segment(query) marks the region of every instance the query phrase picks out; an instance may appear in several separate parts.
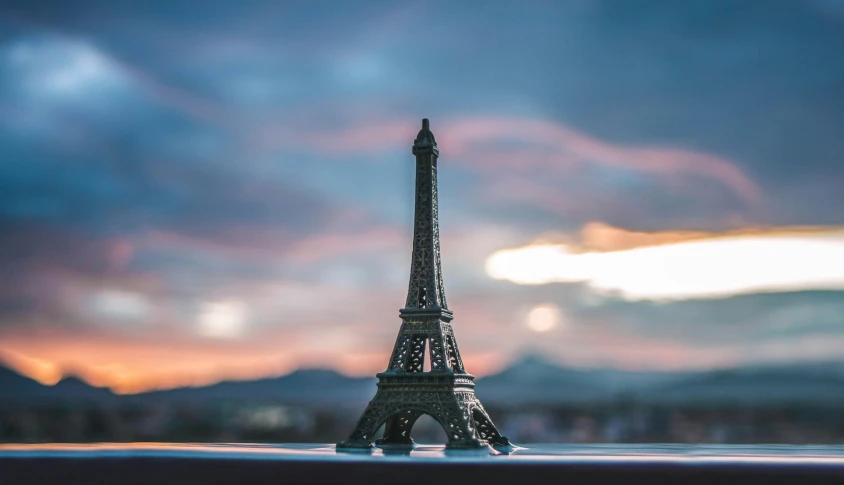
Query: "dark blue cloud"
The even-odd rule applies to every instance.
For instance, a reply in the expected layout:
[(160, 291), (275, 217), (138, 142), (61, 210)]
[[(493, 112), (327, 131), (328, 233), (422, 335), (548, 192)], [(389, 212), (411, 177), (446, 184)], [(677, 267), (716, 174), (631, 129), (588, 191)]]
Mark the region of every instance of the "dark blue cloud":
[[(436, 117), (467, 113), (521, 115), (562, 121), (611, 142), (639, 145), (660, 144), (698, 150), (731, 159), (763, 186), (769, 204), (749, 211), (736, 200), (727, 208), (710, 208), (720, 218), (729, 211), (744, 211), (747, 219), (761, 223), (840, 222), (837, 213), (823, 208), (840, 202), (833, 182), (843, 175), (836, 157), (844, 142), (833, 133), (844, 115), (844, 63), (837, 54), (844, 42), (840, 19), (817, 2), (757, 2), (726, 1), (575, 2), (524, 5), (501, 2), (486, 3), (481, 17), (475, 4), (434, 3), (418, 9), (389, 3), (332, 3), (333, 8), (316, 12), (305, 3), (285, 4), (284, 8), (248, 3), (232, 8), (230, 4), (203, 3), (203, 9), (189, 2), (179, 6), (83, 3), (70, 8), (51, 3), (34, 10), (20, 3), (15, 11), (33, 24), (93, 40), (102, 50), (164, 85), (182, 91), (215, 106), (230, 108), (253, 128), (274, 119), (296, 124), (317, 116), (323, 128), (362, 111)], [(667, 193), (645, 208), (658, 221), (660, 208), (679, 197)], [(633, 186), (633, 191), (656, 197), (648, 188)], [(817, 205), (802, 202), (807, 197), (818, 200)], [(667, 213), (664, 219), (676, 223), (677, 217)]]
[[(531, 4), (486, 3), (482, 12), (472, 3), (433, 2), (424, 7), (382, 3), (331, 2), (332, 8), (315, 10), (309, 2), (275, 4), (210, 2), (74, 2), (7, 2), (5, 23), (15, 27), (3, 46), (46, 44), (35, 64), (57, 62), (41, 54), (73, 55), (72, 45), (86, 46), (106, 60), (119, 78), (111, 91), (101, 89), (74, 101), (25, 97), (19, 89), (34, 89), (22, 70), (3, 72), (4, 111), (39, 111), (44, 121), (43, 144), (76, 143), (74, 154), (41, 147), (28, 158), (17, 145), (39, 143), (35, 138), (5, 141), (6, 156), (37, 167), (56, 163), (31, 159), (78, 159), (79, 170), (57, 168), (55, 180), (90, 200), (55, 202), (65, 187), (48, 186), (8, 203), (6, 211), (16, 217), (72, 211), (94, 217), (111, 198), (126, 207), (146, 204), (142, 216), (125, 216), (126, 226), (138, 224), (135, 217), (200, 225), (246, 218), (263, 225), (275, 217), (252, 204), (240, 205), (231, 187), (228, 192), (235, 200), (204, 195), (221, 193), (215, 183), (238, 179), (247, 186), (257, 178), (284, 178), (325, 193), (336, 202), (350, 199), (378, 212), (378, 203), (351, 189), (370, 182), (369, 194), (401, 195), (402, 174), (383, 165), (368, 166), (351, 152), (342, 166), (299, 153), (256, 153), (246, 135), (272, 123), (282, 128), (311, 123), (326, 129), (365, 114), (443, 117), (467, 114), (506, 114), (562, 122), (608, 141), (638, 146), (667, 145), (707, 152), (732, 160), (763, 188), (766, 203), (752, 209), (712, 187), (713, 199), (705, 203), (645, 181), (605, 174), (580, 174), (571, 183), (551, 188), (588, 201), (593, 208), (564, 220), (529, 205), (524, 210), (475, 201), (476, 183), (467, 178), (456, 210), (487, 219), (514, 213), (508, 222), (549, 229), (593, 219), (629, 226), (654, 228), (680, 224), (714, 228), (736, 212), (750, 223), (839, 223), (841, 165), (837, 160), (843, 138), (833, 133), (844, 117), (844, 62), (838, 54), (843, 41), (840, 17), (818, 2), (723, 1), (651, 1), (633, 4), (614, 1)], [(103, 169), (100, 159), (128, 156), (96, 153), (129, 143), (135, 146), (118, 148), (137, 160)], [(599, 191), (618, 195), (612, 200), (591, 199)], [(383, 216), (398, 222), (403, 214), (384, 211)], [(175, 193), (192, 193), (195, 200), (177, 200)], [(15, 168), (16, 178), (35, 168)], [(134, 169), (134, 183), (123, 180)]]

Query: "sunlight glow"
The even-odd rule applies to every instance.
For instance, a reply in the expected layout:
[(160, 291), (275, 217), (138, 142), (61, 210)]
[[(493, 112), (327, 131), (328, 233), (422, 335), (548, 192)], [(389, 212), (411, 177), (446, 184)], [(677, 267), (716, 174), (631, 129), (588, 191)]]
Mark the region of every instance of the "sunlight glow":
[(44, 385), (52, 386), (59, 382), (62, 377), (61, 369), (54, 363), (44, 360), (32, 357), (4, 348), (0, 348), (0, 361), (26, 375)]
[(493, 278), (526, 285), (560, 282), (582, 282), (599, 291), (618, 294), (629, 300), (662, 300), (722, 297), (748, 293), (821, 289), (844, 289), (844, 229), (812, 234), (771, 234), (714, 238), (614, 251), (577, 253), (564, 244), (539, 244), (494, 252), (486, 261), (486, 273)]
[(236, 301), (224, 301), (220, 302), (208, 302), (204, 303), (198, 317), (198, 330), (201, 335), (214, 338), (235, 338), (241, 335), (245, 326), (247, 317), (247, 308), (242, 302)]
[(549, 331), (556, 327), (560, 320), (560, 310), (554, 305), (548, 304), (534, 307), (530, 311), (527, 316), (526, 322), (528, 327), (535, 332), (540, 333)]

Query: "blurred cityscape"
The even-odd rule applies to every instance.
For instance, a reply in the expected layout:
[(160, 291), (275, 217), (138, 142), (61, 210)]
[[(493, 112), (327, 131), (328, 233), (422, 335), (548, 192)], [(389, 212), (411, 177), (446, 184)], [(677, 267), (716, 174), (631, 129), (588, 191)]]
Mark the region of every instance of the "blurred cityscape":
[[(776, 368), (741, 369), (694, 374), (638, 373), (608, 370), (577, 370), (560, 367), (534, 355), (521, 360), (499, 374), (478, 379), (477, 393), (500, 429), (516, 443), (742, 443), (825, 444), (844, 443), (844, 381), (835, 365)], [(273, 442), (334, 443), (347, 435), (375, 390), (374, 378), (349, 378), (328, 370), (302, 370), (286, 376), (247, 382), (225, 382), (212, 386), (120, 396), (69, 377), (54, 386), (43, 386), (4, 368), (0, 374), (0, 441), (22, 443), (57, 442)], [(418, 443), (444, 443), (445, 435), (433, 418), (422, 416), (412, 431)]]
[[(243, 405), (209, 404), (204, 406), (179, 404), (104, 406), (92, 404), (81, 406), (65, 406), (59, 405), (4, 407), (0, 416), (0, 441), (16, 443), (69, 442), (274, 442), (330, 443), (338, 441), (348, 434), (361, 409), (291, 406), (277, 404)], [(765, 409), (746, 409), (643, 406), (629, 403), (615, 406), (565, 406), (522, 409), (489, 406), (488, 410), (504, 433), (517, 443), (748, 443), (827, 444), (844, 443), (844, 409), (796, 407)], [(413, 437), (419, 443), (445, 443), (445, 435), (434, 420), (423, 416), (414, 428)]]

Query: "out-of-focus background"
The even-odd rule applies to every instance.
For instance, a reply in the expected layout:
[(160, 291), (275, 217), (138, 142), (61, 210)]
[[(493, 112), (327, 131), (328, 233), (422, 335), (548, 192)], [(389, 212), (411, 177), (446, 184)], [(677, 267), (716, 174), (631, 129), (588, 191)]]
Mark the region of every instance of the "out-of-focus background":
[[(345, 437), (375, 390), (374, 373), (386, 369), (407, 287), (412, 231), (413, 158), (409, 150), (422, 118), (430, 118), (440, 149), (440, 209), (444, 278), (458, 342), (468, 370), (478, 376), (477, 393), (500, 428), (516, 442), (652, 442), (829, 443), (844, 442), (844, 2), (839, 0), (443, 1), (25, 1), (5, 0), (0, 12), (0, 441), (260, 441), (335, 442)], [(433, 420), (424, 417), (413, 431), (417, 441), (444, 441)]]

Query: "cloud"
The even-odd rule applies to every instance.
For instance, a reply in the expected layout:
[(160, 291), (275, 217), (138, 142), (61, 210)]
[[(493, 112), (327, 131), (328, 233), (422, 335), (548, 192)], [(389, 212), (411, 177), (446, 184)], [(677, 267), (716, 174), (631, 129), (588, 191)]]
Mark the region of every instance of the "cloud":
[[(733, 219), (764, 204), (763, 190), (732, 162), (701, 153), (662, 147), (625, 147), (599, 140), (552, 121), (494, 116), (481, 118), (456, 116), (433, 122), (441, 150), (441, 178), (446, 184), (450, 177), (460, 177), (459, 206), (474, 219), (488, 219), (521, 227), (575, 224), (595, 219), (633, 227), (654, 228), (677, 226), (719, 228)], [(279, 130), (268, 126), (266, 134), (256, 133), (257, 146), (283, 146), (300, 151), (315, 152), (336, 160), (344, 160), (343, 168), (351, 163), (342, 153), (371, 156), (373, 173), (387, 160), (400, 155), (398, 140), (411, 140), (418, 129), (418, 120), (395, 119), (391, 121), (364, 116), (337, 129), (317, 126)]]
[[(44, 382), (54, 382), (55, 373), (77, 373), (93, 384), (109, 386), (120, 392), (136, 392), (152, 388), (205, 384), (225, 378), (250, 378), (280, 374), (300, 366), (332, 366), (352, 375), (372, 374), (385, 362), (400, 322), (396, 310), (402, 300), (396, 295), (386, 299), (382, 293), (336, 284), (303, 284), (295, 282), (238, 283), (219, 284), (196, 299), (184, 299), (179, 294), (159, 293), (143, 297), (113, 290), (96, 290), (96, 286), (76, 289), (80, 296), (91, 290), (94, 296), (110, 291), (112, 305), (117, 299), (121, 312), (128, 302), (135, 306), (140, 297), (150, 301), (157, 310), (148, 314), (144, 325), (127, 328), (112, 318), (110, 325), (66, 327), (46, 319), (33, 318), (26, 326), (3, 326), (0, 360)], [(383, 304), (394, 299), (395, 306)]]
[[(209, 339), (206, 344), (193, 342), (189, 344), (180, 339), (150, 341), (137, 339), (130, 340), (102, 334), (55, 332), (45, 332), (40, 339), (32, 339), (32, 327), (28, 333), (4, 334), (4, 342), (0, 349), (0, 360), (45, 383), (55, 383), (55, 368), (64, 373), (75, 373), (95, 385), (110, 387), (118, 392), (135, 392), (158, 388), (207, 384), (218, 381), (221, 377), (246, 379), (269, 375), (278, 375), (293, 368), (296, 355), (272, 347), (277, 346), (277, 340), (272, 339), (265, 343), (255, 342), (235, 347), (230, 345), (222, 346), (221, 341)], [(287, 341), (293, 342), (295, 337), (289, 334)]]
[(557, 239), (581, 252), (590, 251), (605, 252), (683, 242), (688, 241), (729, 237), (774, 235), (799, 237), (806, 235), (820, 234), (837, 231), (837, 228), (820, 226), (743, 227), (720, 232), (692, 231), (684, 230), (674, 231), (670, 230), (648, 232), (631, 230), (613, 226), (599, 222), (591, 222), (582, 227), (579, 234), (573, 237), (563, 234), (556, 234), (550, 233), (541, 237), (544, 242), (552, 242)]
[[(507, 26), (513, 37), (488, 38), (465, 28), (465, 19), (477, 15), (472, 9), (452, 6), (351, 9), (343, 14), (364, 20), (372, 28), (356, 30), (336, 22), (336, 17), (312, 17), (303, 5), (282, 9), (248, 3), (235, 11), (219, 4), (190, 19), (192, 28), (173, 28), (186, 20), (182, 13), (125, 6), (87, 19), (81, 12), (97, 9), (94, 1), (71, 12), (57, 4), (34, 10), (21, 3), (16, 9), (42, 21), (45, 29), (60, 29), (108, 46), (109, 55), (162, 89), (193, 101), (160, 104), (243, 140), (240, 153), (294, 145), (303, 125), (327, 135), (343, 135), (328, 128), (354, 121), (375, 127), (392, 141), (412, 137), (419, 112), (435, 120), (503, 120), (507, 132), (518, 122), (528, 131), (571, 130), (565, 142), (580, 154), (568, 161), (552, 144), (564, 138), (557, 132), (550, 147), (539, 141), (525, 147), (490, 146), (486, 139), (472, 147), (472, 170), (487, 177), (494, 162), (506, 165), (505, 172), (484, 181), (484, 188), (496, 187), (518, 174), (513, 158), (536, 174), (522, 181), (525, 190), (507, 200), (554, 212), (557, 221), (568, 213), (588, 212), (579, 221), (598, 219), (634, 227), (650, 217), (649, 226), (686, 225), (712, 227), (738, 212), (755, 223), (838, 223), (836, 213), (822, 209), (837, 202), (835, 187), (837, 139), (828, 129), (842, 113), (833, 88), (844, 72), (829, 48), (836, 36), (816, 5), (777, 4), (787, 17), (762, 4), (696, 3), (689, 5), (655, 2), (629, 8), (574, 3), (523, 9), (494, 2), (489, 6)], [(372, 55), (391, 72), (402, 72), (401, 80), (386, 76), (364, 89), (349, 89), (335, 66)], [(707, 36), (745, 14), (758, 20), (750, 27), (724, 34), (722, 42), (694, 43), (679, 37), (674, 26), (694, 24), (695, 31)], [(439, 17), (424, 50), (417, 52), (412, 63), (401, 53), (417, 44), (417, 38), (399, 25), (429, 15)], [(263, 86), (262, 102), (249, 104), (226, 94), (232, 86)], [(148, 49), (141, 49), (119, 29), (108, 25), (119, 25), (146, 38)], [(582, 156), (603, 159), (602, 170), (583, 169)], [(274, 31), (266, 21), (268, 15), (293, 29)], [(457, 152), (448, 148), (443, 154), (459, 163)], [(496, 203), (487, 200), (472, 211), (480, 212)], [(568, 194), (566, 201), (545, 194), (554, 191)], [(360, 138), (356, 144), (379, 143), (378, 139)], [(395, 127), (407, 120), (406, 137)], [(623, 157), (624, 167), (606, 164)], [(208, 105), (194, 110), (186, 106), (195, 103)], [(474, 39), (487, 38), (483, 50)], [(823, 178), (806, 172), (825, 171)], [(625, 30), (625, 22), (641, 27)], [(317, 176), (306, 167), (295, 169)], [(190, 69), (177, 68), (190, 60)], [(550, 176), (539, 167), (552, 167)]]
[[(830, 263), (844, 258), (844, 228), (830, 228), (825, 230), (806, 231), (770, 230), (749, 235), (725, 235), (715, 238), (706, 238), (687, 233), (647, 235), (617, 231), (645, 246), (597, 252), (593, 251), (576, 253), (564, 245), (538, 244), (498, 251), (489, 257), (486, 264), (487, 273), (492, 277), (522, 284), (541, 284), (553, 282), (585, 282), (596, 290), (619, 293), (628, 299), (677, 299), (721, 297), (738, 294), (777, 291), (792, 291), (818, 289), (844, 289), (844, 271)], [(585, 232), (594, 238), (596, 232), (594, 227)]]
[[(760, 196), (759, 188), (734, 164), (710, 155), (668, 148), (640, 148), (617, 146), (597, 139), (560, 124), (541, 120), (500, 117), (458, 118), (444, 121), (434, 128), (439, 134), (438, 142), (444, 155), (455, 161), (489, 173), (505, 172), (534, 173), (545, 170), (567, 173), (576, 165), (595, 164), (658, 176), (696, 176), (710, 178), (729, 188), (734, 194), (751, 203), (758, 202)], [(372, 153), (396, 146), (396, 140), (407, 140), (411, 131), (409, 120), (396, 120), (370, 124), (358, 122), (344, 130), (324, 133), (295, 133), (277, 141), (287, 144), (304, 144), (307, 148), (331, 154), (338, 154), (348, 151)], [(517, 151), (500, 146), (506, 142), (519, 144)]]
[(123, 290), (106, 289), (91, 295), (88, 306), (93, 317), (98, 317), (115, 321), (129, 321), (133, 322), (146, 320), (151, 310), (151, 306), (148, 300), (144, 295)]
[[(572, 163), (592, 163), (657, 175), (680, 176), (700, 176), (713, 179), (727, 187), (736, 195), (748, 202), (757, 202), (760, 196), (758, 187), (734, 164), (710, 155), (681, 150), (661, 148), (638, 148), (618, 146), (599, 140), (562, 125), (536, 120), (497, 118), (460, 120), (445, 126), (446, 135), (443, 143), (452, 145), (456, 156), (466, 156), (473, 152), (474, 144), (492, 146), (493, 150), (482, 152), (473, 160), (495, 169), (501, 165), (524, 169), (558, 165), (563, 168)], [(533, 156), (510, 156), (505, 152), (503, 156), (495, 157), (496, 142), (515, 141), (536, 146), (540, 150)]]
[(6, 48), (5, 60), (18, 74), (22, 82), (22, 87), (30, 91), (32, 95), (64, 97), (86, 96), (90, 100), (92, 95), (102, 96), (110, 90), (118, 87), (125, 82), (116, 66), (92, 46), (84, 43), (52, 42), (45, 39), (38, 39), (29, 41), (19, 40)]

